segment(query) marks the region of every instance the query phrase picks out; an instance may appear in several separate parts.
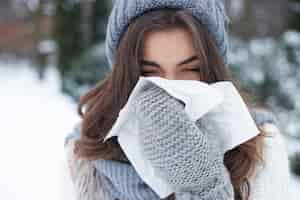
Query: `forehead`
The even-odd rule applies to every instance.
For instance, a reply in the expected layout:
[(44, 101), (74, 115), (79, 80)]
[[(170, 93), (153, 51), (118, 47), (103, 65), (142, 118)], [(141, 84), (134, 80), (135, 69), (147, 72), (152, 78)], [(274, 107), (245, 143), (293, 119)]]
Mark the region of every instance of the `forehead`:
[(182, 60), (182, 58), (186, 58), (195, 53), (195, 49), (193, 43), (192, 34), (186, 30), (181, 28), (175, 28), (173, 29), (157, 31), (153, 31), (146, 33), (144, 38), (143, 55), (145, 59), (157, 60), (161, 60), (163, 61), (167, 59), (170, 62), (177, 62)]

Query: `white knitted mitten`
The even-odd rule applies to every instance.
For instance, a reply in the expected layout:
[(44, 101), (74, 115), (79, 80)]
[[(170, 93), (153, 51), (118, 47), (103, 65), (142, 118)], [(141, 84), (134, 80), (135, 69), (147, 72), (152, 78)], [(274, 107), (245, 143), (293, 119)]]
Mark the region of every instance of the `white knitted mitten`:
[(167, 93), (164, 89), (160, 88), (152, 83), (137, 95), (132, 104), (133, 109), (139, 121), (140, 131), (140, 141), (142, 145), (144, 155), (150, 160), (159, 175), (165, 178), (172, 187), (180, 194), (185, 195), (186, 193), (198, 195), (199, 199), (208, 200), (227, 200), (234, 197), (233, 187), (231, 183), (229, 173), (223, 162), (223, 155), (218, 145), (218, 138), (208, 136), (208, 132), (201, 128), (201, 123), (197, 123), (192, 122), (184, 110), (184, 105), (179, 101)]

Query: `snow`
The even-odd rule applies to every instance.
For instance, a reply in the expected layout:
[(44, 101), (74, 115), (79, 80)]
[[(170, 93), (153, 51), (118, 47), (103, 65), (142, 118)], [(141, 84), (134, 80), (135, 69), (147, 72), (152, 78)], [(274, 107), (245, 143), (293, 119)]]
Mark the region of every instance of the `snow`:
[(300, 152), (300, 141), (295, 139), (295, 138), (291, 136), (285, 135), (285, 140), (287, 145), (285, 146), (287, 146), (287, 150), (290, 156), (292, 156), (296, 154), (298, 152)]
[(76, 106), (72, 103), (71, 99), (63, 95), (59, 91), (59, 81), (57, 73), (52, 66), (48, 68), (45, 81), (39, 81), (29, 62), (23, 61), (24, 62), (6, 63), (0, 62), (0, 88), (1, 94), (0, 103), (1, 107), (0, 126), (0, 155), (1, 159), (0, 172), (0, 195), (2, 199), (11, 200), (36, 200), (41, 199), (46, 200), (61, 199), (61, 164), (64, 158), (63, 149), (63, 138), (73, 125), (79, 118), (76, 114)]
[(243, 41), (235, 37), (230, 37), (231, 45), (230, 44), (229, 58), (230, 68), (235, 72), (234, 74), (239, 78), (242, 85), (247, 87), (252, 92), (256, 95), (263, 97), (264, 102), (279, 118), (282, 125), (282, 129), (287, 134), (291, 136), (299, 137), (300, 129), (299, 123), (300, 117), (300, 100), (299, 102), (300, 96), (299, 88), (300, 82), (300, 71), (298, 70), (300, 61), (300, 33), (292, 30), (287, 30), (279, 39), (269, 38), (271, 37), (259, 38), (254, 38), (249, 41)]
[(43, 54), (47, 54), (54, 53), (56, 49), (56, 44), (54, 40), (45, 40), (41, 41), (38, 45), (38, 49), (39, 53)]
[[(66, 173), (67, 169), (65, 163), (63, 146), (64, 138), (74, 125), (80, 118), (76, 113), (76, 106), (70, 98), (60, 93), (59, 89), (60, 85), (59, 77), (55, 67), (49, 66), (46, 71), (45, 80), (39, 81), (38, 77), (32, 68), (30, 67), (31, 63), (26, 61), (16, 62), (5, 62), (0, 60), (0, 88), (1, 94), (0, 103), (1, 107), (0, 142), (0, 156), (2, 162), (0, 166), (0, 195), (2, 199), (9, 200), (49, 200), (64, 199), (73, 200), (70, 178)], [(300, 181), (298, 177), (292, 176), (292, 184), (291, 188), (300, 196)], [(288, 140), (287, 140), (288, 144), (299, 146)], [(291, 151), (295, 151), (294, 147)]]
[(298, 46), (300, 45), (300, 41), (299, 32), (295, 31), (286, 31), (288, 32), (284, 33), (283, 37), (287, 44), (291, 46)]
[(23, 3), (26, 3), (30, 10), (33, 11), (37, 9), (39, 5), (40, 1), (40, 0), (19, 0), (20, 3), (23, 1)]

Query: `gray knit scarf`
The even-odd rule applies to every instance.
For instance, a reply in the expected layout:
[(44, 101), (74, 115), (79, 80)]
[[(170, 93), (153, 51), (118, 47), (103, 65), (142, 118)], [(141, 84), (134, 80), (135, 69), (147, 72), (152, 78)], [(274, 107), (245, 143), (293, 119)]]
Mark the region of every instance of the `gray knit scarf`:
[(123, 200), (158, 200), (160, 199), (158, 195), (141, 179), (134, 168), (129, 161), (127, 162), (111, 160), (105, 160), (102, 159), (93, 161), (93, 163), (97, 170), (103, 175), (102, 180), (103, 188), (107, 193), (109, 199), (116, 200), (114, 199)]

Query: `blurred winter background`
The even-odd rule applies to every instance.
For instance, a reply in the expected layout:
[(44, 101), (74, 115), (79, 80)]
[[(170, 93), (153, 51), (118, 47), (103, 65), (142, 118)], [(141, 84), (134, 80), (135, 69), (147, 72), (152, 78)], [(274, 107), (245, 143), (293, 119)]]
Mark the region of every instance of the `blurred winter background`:
[[(112, 5), (110, 0), (0, 0), (0, 7), (0, 103), (1, 107), (0, 126), (0, 197), (7, 200), (70, 199), (62, 196), (62, 188), (61, 163), (64, 159), (63, 144), (64, 138), (79, 118), (76, 112), (76, 105), (78, 98), (97, 82), (102, 80), (109, 70), (104, 55), (103, 43), (107, 18)], [(292, 176), (292, 188), (300, 195), (300, 31), (300, 0), (226, 0), (226, 7), (232, 21), (231, 28), (230, 63), (235, 75), (240, 79), (243, 86), (255, 94), (266, 106), (271, 108), (279, 118), (281, 129), (285, 137), (290, 160)]]

